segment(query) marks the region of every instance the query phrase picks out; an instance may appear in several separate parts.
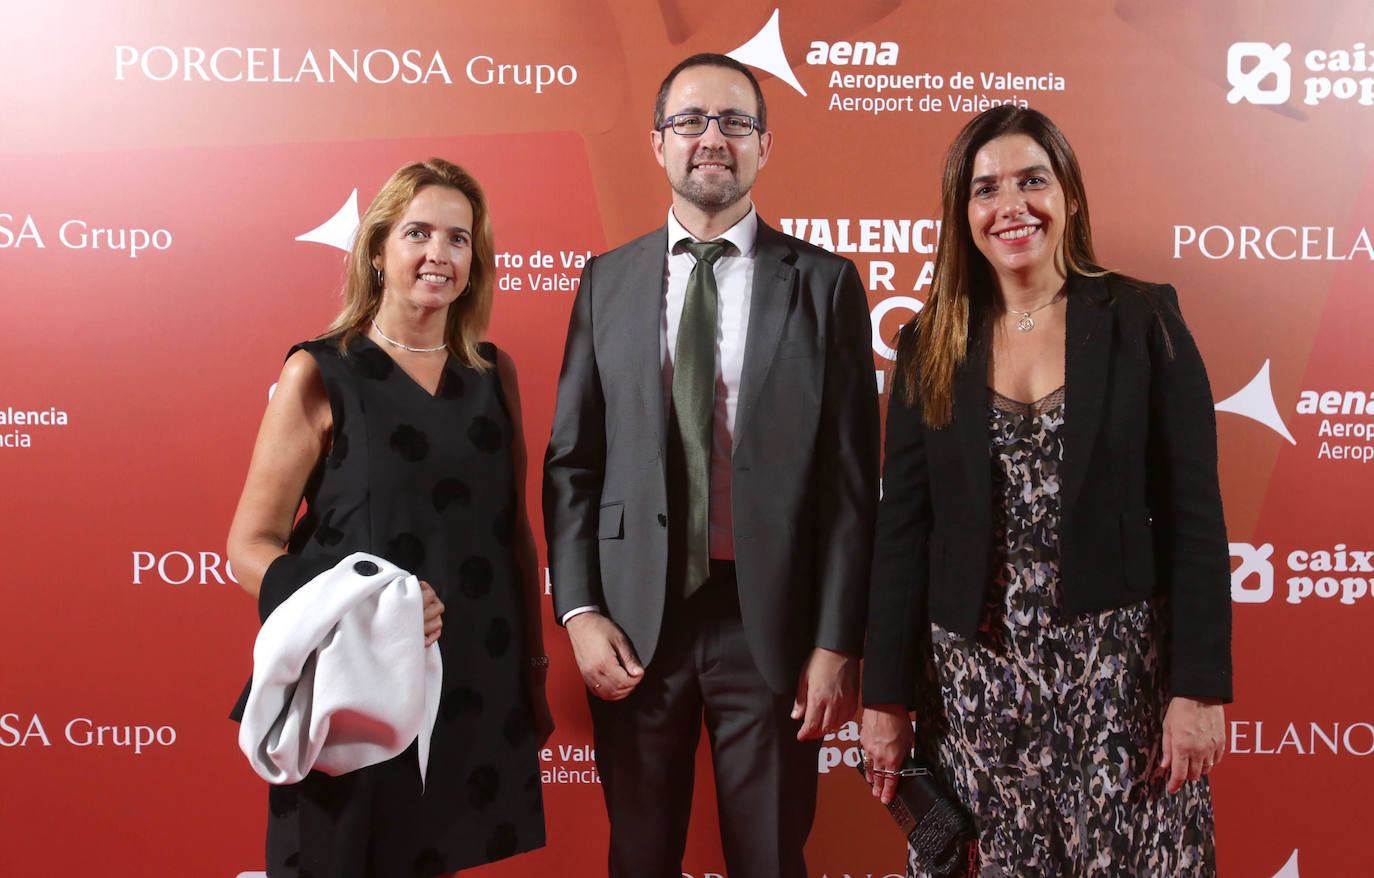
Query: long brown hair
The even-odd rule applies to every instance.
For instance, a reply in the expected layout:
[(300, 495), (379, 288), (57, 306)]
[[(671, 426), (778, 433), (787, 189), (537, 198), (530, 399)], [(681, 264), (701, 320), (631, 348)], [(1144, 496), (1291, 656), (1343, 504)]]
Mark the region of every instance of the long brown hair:
[(490, 215), (483, 190), (475, 178), (460, 166), (435, 157), (427, 161), (408, 164), (395, 172), (382, 188), (362, 216), (350, 253), (343, 291), (344, 308), (322, 338), (338, 334), (337, 346), (344, 351), (357, 336), (364, 333), (380, 307), (383, 289), (371, 260), (381, 252), (387, 236), (420, 190), (430, 186), (442, 186), (458, 190), (469, 200), (473, 214), (473, 251), (467, 290), (448, 307), (444, 342), (463, 364), (483, 371), (493, 365), (478, 353), (478, 346), (489, 324), (494, 292), (494, 246)]
[(1002, 105), (979, 114), (965, 126), (947, 152), (942, 183), (942, 223), (938, 239), (934, 275), (930, 295), (915, 321), (916, 345), (902, 345), (895, 368), (905, 391), (902, 402), (911, 406), (920, 398), (925, 424), (938, 429), (952, 419), (954, 375), (966, 358), (970, 336), (983, 331), (993, 292), (993, 277), (984, 256), (973, 246), (968, 211), (974, 157), (985, 144), (1007, 134), (1023, 134), (1032, 138), (1049, 156), (1053, 171), (1065, 193), (1066, 221), (1060, 256), (1069, 274), (1104, 275), (1094, 254), (1086, 193), (1076, 156), (1060, 129), (1045, 115), (1033, 109)]

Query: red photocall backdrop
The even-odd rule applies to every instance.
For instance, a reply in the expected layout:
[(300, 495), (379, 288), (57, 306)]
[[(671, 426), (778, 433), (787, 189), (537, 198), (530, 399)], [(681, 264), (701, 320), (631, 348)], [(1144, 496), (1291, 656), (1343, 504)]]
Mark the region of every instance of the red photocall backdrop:
[[(1295, 5), (1147, 0), (1045, 4), (879, 0), (716, 3), (534, 0), (418, 7), (342, 2), (200, 4), (51, 2), (7, 6), (0, 34), (0, 280), (10, 330), (0, 352), (0, 488), (5, 566), (0, 617), (0, 871), (7, 875), (236, 876), (261, 873), (264, 787), (239, 754), (226, 712), (250, 669), (255, 607), (230, 578), (222, 546), (268, 391), (290, 344), (320, 332), (338, 309), (345, 238), (387, 176), (403, 163), (437, 154), (470, 167), (489, 190), (503, 271), (490, 335), (518, 364), (532, 462), (547, 443), (566, 322), (583, 260), (663, 222), (670, 194), (647, 145), (655, 87), (673, 63), (696, 51), (729, 51), (758, 70), (769, 105), (775, 150), (753, 193), (766, 221), (854, 259), (869, 287), (877, 371), (889, 365), (887, 341), (928, 292), (943, 151), (970, 115), (997, 102), (1027, 102), (1054, 117), (1075, 145), (1086, 173), (1100, 257), (1114, 268), (1175, 285), (1212, 375), (1234, 575), (1236, 702), (1227, 709), (1229, 755), (1213, 780), (1223, 874), (1253, 878), (1371, 875), (1366, 792), (1374, 746), (1374, 699), (1366, 670), (1374, 584), (1374, 382), (1368, 350), (1374, 300), (1374, 6), (1353, 0)], [(473, 875), (603, 875), (606, 828), (583, 690), (563, 633), (545, 611), (556, 732), (543, 756), (549, 846)], [(902, 874), (903, 844), (852, 769), (858, 728), (850, 724), (820, 754), (820, 804), (807, 855), (813, 876), (887, 878)], [(724, 876), (704, 747), (684, 877)], [(538, 534), (538, 465), (526, 489)]]

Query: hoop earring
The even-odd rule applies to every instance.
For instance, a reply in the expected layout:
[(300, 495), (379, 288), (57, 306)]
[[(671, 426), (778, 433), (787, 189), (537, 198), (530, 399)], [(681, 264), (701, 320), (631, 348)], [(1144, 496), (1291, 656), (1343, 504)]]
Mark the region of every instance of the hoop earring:
[(385, 286), (383, 269), (377, 268), (375, 271), (377, 282), (379, 289), (384, 289)]

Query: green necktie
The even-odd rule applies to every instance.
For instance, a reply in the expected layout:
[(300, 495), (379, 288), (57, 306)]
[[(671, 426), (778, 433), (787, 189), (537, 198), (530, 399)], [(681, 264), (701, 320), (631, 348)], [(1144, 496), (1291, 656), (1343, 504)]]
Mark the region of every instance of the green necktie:
[(676, 340), (672, 389), (672, 403), (681, 440), (683, 464), (681, 489), (685, 506), (684, 538), (686, 561), (683, 595), (690, 596), (709, 576), (710, 542), (709, 512), (710, 498), (710, 472), (715, 404), (716, 345), (718, 298), (713, 265), (729, 245), (724, 242), (689, 242), (684, 246), (697, 260), (688, 279)]

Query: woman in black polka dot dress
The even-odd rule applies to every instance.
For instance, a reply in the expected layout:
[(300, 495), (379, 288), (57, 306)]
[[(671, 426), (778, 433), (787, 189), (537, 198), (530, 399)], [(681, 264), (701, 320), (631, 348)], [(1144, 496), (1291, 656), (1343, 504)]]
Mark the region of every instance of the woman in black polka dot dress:
[[(379, 555), (416, 575), (424, 585), (426, 642), (438, 641), (443, 661), (443, 688), (423, 788), (414, 744), (397, 758), (336, 777), (312, 771), (301, 783), (269, 789), (267, 874), (305, 878), (431, 878), (543, 846), (544, 828), (537, 751), (552, 730), (545, 695), (536, 557), (523, 502), (524, 450), (513, 370), (504, 354), (480, 340), (490, 314), (494, 280), (493, 244), (485, 198), (475, 179), (453, 164), (434, 159), (398, 170), (362, 217), (349, 265), (344, 311), (325, 336), (293, 347), (264, 419), (229, 539), (230, 558), (243, 587), (257, 595), (263, 617), (302, 584), (356, 550)], [(295, 523), (301, 499), (307, 510)]]

